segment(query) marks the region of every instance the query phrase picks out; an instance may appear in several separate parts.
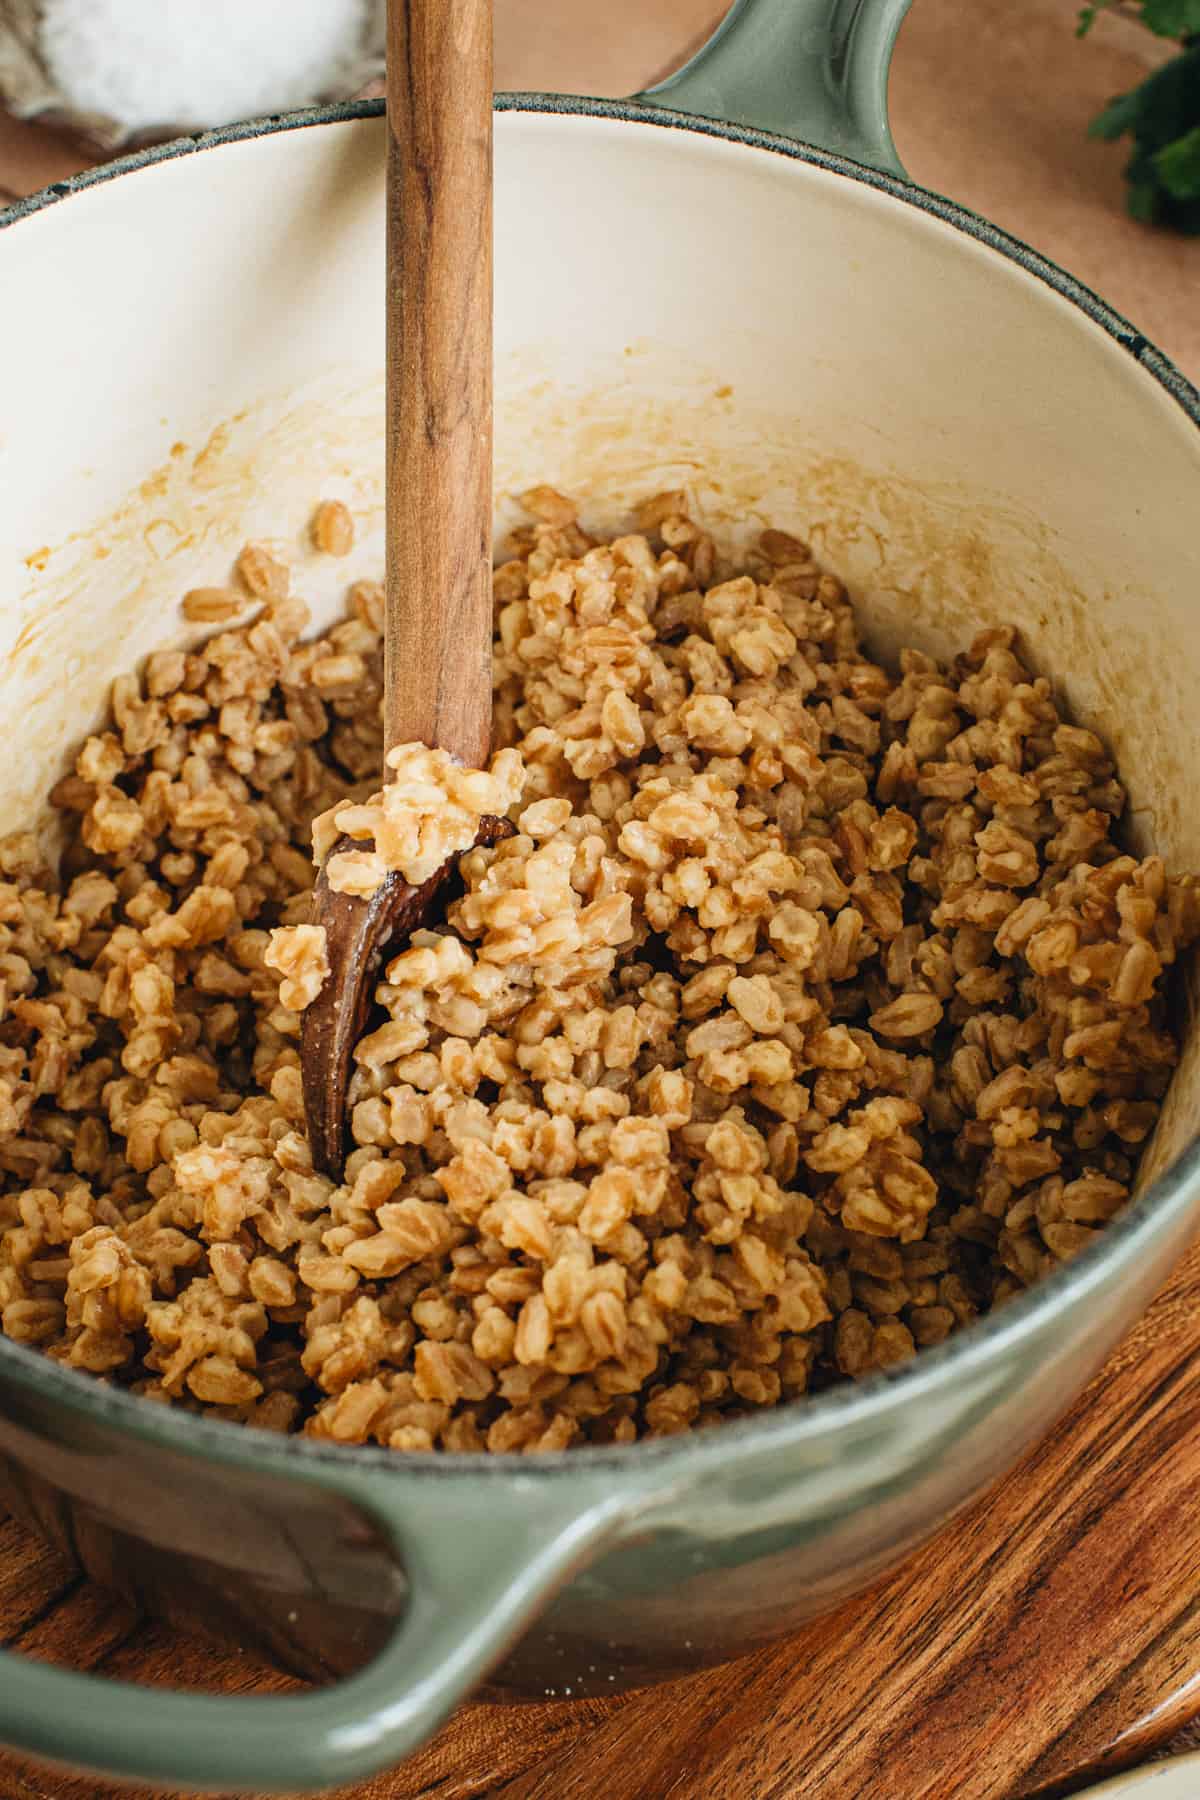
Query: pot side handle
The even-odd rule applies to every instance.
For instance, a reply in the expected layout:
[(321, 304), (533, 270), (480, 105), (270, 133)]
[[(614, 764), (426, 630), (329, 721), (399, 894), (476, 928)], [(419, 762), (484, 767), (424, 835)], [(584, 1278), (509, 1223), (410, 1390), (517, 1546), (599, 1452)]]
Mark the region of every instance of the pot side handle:
[(286, 1697), (244, 1698), (144, 1687), (69, 1671), (0, 1651), (0, 1742), (37, 1759), (129, 1781), (210, 1791), (300, 1794), (365, 1780), (413, 1752), (485, 1676), (570, 1573), (593, 1556), (629, 1513), (629, 1498), (615, 1502), (611, 1485), (564, 1471), (561, 1480), (481, 1477), (467, 1490), (461, 1478), (420, 1471), (341, 1471), (326, 1463), (306, 1476), (360, 1507), (379, 1523), (401, 1556), (409, 1585), (408, 1605), (387, 1645), (365, 1669), (335, 1686)]
[(887, 110), (887, 80), (894, 42), (911, 0), (735, 0), (719, 29), (684, 67), (655, 87), (632, 97), (638, 103), (737, 124), (799, 140), (889, 174), (904, 175), (892, 138)]

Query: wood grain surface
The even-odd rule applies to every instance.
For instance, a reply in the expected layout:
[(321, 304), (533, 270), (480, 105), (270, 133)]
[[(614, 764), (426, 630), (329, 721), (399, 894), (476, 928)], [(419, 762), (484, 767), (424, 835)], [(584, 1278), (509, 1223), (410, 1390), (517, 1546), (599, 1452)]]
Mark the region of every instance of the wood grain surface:
[(492, 0), (389, 0), (388, 83), (387, 376), (387, 607), (385, 623), (385, 744), (422, 741), (476, 767), (486, 759), (491, 729), (492, 678)]
[[(1159, 1749), (1200, 1715), (1200, 1354), (1200, 1252), (1197, 1248), (1070, 1414), (1010, 1476), (890, 1577), (784, 1644), (725, 1666), (615, 1700), (465, 1708), (427, 1748), (398, 1770), (352, 1791), (358, 1800), (888, 1800), (1047, 1800)], [(0, 1527), (0, 1621), (8, 1646), (108, 1676), (231, 1692), (282, 1691), (298, 1686), (250, 1659), (149, 1625), (72, 1575), (59, 1559), (10, 1524)], [(14, 1800), (84, 1800), (132, 1792), (0, 1757), (0, 1791)]]
[[(492, 697), (492, 129), (493, 73), (491, 0), (388, 0), (386, 251), (386, 593), (384, 627), (384, 748), (418, 740), (474, 767), (484, 763), (490, 745)], [(313, 894), (312, 923), (324, 929), (330, 973), (303, 1018), (301, 1056), (308, 1137), (319, 1170), (340, 1176), (346, 1150), (345, 1105), (354, 1045), (366, 1029), (383, 952), (427, 920), (456, 858), (415, 888), (393, 872), (369, 898), (335, 891), (323, 866)], [(487, 821), (482, 841), (494, 841), (500, 821)], [(329, 855), (356, 847), (342, 837)]]

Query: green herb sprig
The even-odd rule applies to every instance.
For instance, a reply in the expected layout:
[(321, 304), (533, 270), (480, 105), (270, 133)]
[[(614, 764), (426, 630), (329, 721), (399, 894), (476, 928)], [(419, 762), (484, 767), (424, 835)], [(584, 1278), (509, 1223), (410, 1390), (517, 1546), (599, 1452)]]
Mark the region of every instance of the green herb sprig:
[(1136, 17), (1156, 35), (1179, 42), (1180, 53), (1128, 93), (1118, 96), (1090, 123), (1089, 135), (1111, 141), (1130, 134), (1134, 148), (1124, 174), (1128, 183), (1127, 208), (1136, 219), (1200, 235), (1200, 0), (1095, 0), (1081, 10), (1077, 35), (1084, 36), (1102, 12), (1113, 10)]

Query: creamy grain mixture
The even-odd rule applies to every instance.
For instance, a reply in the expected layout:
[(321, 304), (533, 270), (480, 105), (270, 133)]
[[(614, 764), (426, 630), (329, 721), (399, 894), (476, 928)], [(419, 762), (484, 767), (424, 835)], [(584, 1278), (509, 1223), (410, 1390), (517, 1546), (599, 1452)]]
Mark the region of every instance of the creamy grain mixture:
[[(28, 834), (0, 845), (0, 1320), (9, 1335), (145, 1396), (280, 1430), (406, 1449), (546, 1450), (704, 1426), (906, 1358), (994, 1306), (1085, 1245), (1123, 1203), (1177, 1057), (1162, 994), (1171, 964), (1200, 929), (1197, 882), (1120, 851), (1123, 792), (1101, 740), (1062, 719), (1049, 682), (1029, 673), (1008, 630), (986, 631), (948, 668), (913, 650), (891, 671), (864, 656), (846, 594), (800, 541), (774, 530), (732, 571), (676, 493), (648, 501), (631, 535), (597, 542), (560, 495), (540, 488), (496, 578), (496, 759), (487, 775), (464, 774), (416, 745), (396, 753), (392, 788), (380, 797), (381, 589), (356, 582), (343, 623), (311, 642), (283, 560), (261, 544), (246, 547), (231, 587), (192, 590), (184, 614), (222, 627), (195, 653), (159, 652), (113, 688), (111, 717), (55, 791), (67, 845), (56, 873)], [(357, 1048), (345, 1184), (312, 1172), (297, 1065), (300, 1014), (326, 978), (323, 933), (307, 923), (313, 819), (320, 854), (340, 830), (362, 841), (331, 874), (355, 892), (470, 843), (480, 811), (507, 811), (518, 835), (462, 857), (463, 893), (440, 924), (395, 947), (378, 990), (378, 1020)], [(326, 502), (314, 518), (314, 543), (335, 556), (353, 549), (347, 509)]]

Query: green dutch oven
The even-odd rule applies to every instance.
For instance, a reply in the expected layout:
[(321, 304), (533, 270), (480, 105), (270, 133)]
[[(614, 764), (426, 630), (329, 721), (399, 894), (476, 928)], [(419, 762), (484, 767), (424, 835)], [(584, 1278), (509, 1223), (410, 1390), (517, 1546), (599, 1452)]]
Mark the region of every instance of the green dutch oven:
[[(1132, 817), (1177, 868), (1199, 867), (1195, 497), (1200, 488), (1200, 397), (1130, 325), (1034, 252), (902, 177), (886, 123), (886, 67), (907, 0), (739, 0), (719, 33), (677, 77), (625, 103), (510, 94), (497, 99), (497, 497), (552, 479), (598, 515), (666, 482), (691, 481), (718, 532), (766, 521), (808, 533), (860, 601), (876, 649), (906, 641), (941, 651), (995, 618), (1014, 620), (1081, 720), (1109, 735), (1132, 790)], [(0, 1502), (148, 1608), (265, 1649), (284, 1666), (336, 1681), (299, 1697), (254, 1699), (135, 1689), (5, 1654), (0, 1662), (0, 1740), (32, 1755), (173, 1786), (290, 1791), (362, 1779), (408, 1754), (485, 1678), (510, 1695), (609, 1693), (764, 1644), (867, 1584), (976, 1496), (1070, 1404), (1144, 1305), (1200, 1221), (1196, 1046), (1190, 1037), (1136, 1200), (1095, 1246), (1004, 1309), (900, 1369), (713, 1431), (619, 1449), (537, 1457), (407, 1456), (258, 1434), (140, 1402), (0, 1338)], [(223, 565), (248, 531), (300, 528), (330, 466), (348, 474), (369, 550), (381, 525), (383, 129), (376, 104), (261, 121), (152, 150), (0, 212), (0, 313), (10, 349), (0, 410), (0, 715), (10, 722), (0, 830), (24, 822), (102, 706), (108, 682), (145, 652), (183, 641), (174, 596)], [(338, 605), (316, 569), (303, 576), (322, 624)]]

